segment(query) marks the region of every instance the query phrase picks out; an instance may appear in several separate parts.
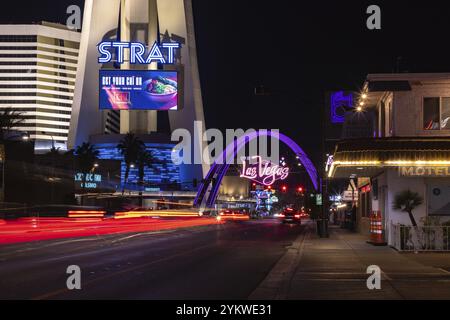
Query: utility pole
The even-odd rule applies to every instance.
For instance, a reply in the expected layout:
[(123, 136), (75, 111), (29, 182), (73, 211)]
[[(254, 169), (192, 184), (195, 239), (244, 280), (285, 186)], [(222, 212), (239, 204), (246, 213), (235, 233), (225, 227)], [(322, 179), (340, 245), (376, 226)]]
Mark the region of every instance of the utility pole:
[(326, 151), (326, 144), (325, 109), (325, 104), (321, 109), (321, 119), (320, 117), (322, 136), (322, 142), (321, 153), (320, 160), (321, 158), (319, 173), (322, 176), (319, 179), (319, 183), (321, 198), (321, 204), (320, 217), (317, 223), (317, 228), (318, 234), (321, 238), (325, 237), (329, 237), (328, 230), (328, 216), (326, 211), (325, 200), (327, 196), (327, 173), (325, 169), (325, 165), (326, 161), (325, 157)]

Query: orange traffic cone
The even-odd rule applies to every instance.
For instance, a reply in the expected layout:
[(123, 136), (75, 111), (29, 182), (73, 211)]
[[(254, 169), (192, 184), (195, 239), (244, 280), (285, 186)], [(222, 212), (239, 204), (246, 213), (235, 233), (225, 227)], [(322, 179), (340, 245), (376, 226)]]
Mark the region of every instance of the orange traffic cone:
[(366, 242), (378, 246), (384, 246), (388, 244), (384, 241), (384, 238), (381, 212), (379, 211), (373, 211), (370, 217), (370, 240)]

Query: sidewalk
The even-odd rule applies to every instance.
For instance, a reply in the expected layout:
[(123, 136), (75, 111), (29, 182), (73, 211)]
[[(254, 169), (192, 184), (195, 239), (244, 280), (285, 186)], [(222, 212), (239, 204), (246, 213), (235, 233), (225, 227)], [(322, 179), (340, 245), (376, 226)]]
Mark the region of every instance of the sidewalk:
[[(251, 295), (249, 299), (450, 299), (450, 261), (450, 253), (434, 254), (423, 253), (419, 254), (409, 254), (400, 253), (389, 247), (376, 247), (366, 243), (366, 238), (360, 234), (352, 233), (334, 226), (330, 226), (330, 238), (322, 239), (317, 237), (314, 226), (311, 224), (306, 234), (301, 236), (281, 259), (262, 283)], [(382, 271), (381, 290), (369, 290), (366, 285), (366, 281), (369, 276), (365, 271), (369, 265), (378, 265)]]

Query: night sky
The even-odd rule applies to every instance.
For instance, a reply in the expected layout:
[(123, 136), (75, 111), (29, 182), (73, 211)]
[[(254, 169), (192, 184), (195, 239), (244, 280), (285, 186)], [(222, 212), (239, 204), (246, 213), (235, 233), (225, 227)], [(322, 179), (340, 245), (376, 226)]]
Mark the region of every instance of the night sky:
[[(320, 111), (323, 107), (325, 91), (338, 89), (359, 90), (367, 73), (418, 72), (450, 72), (450, 54), (448, 46), (450, 26), (449, 11), (444, 1), (426, 1), (421, 5), (407, 1), (305, 1), (279, 0), (275, 1), (255, 0), (193, 0), (200, 72), (207, 127), (226, 128), (275, 128), (295, 139), (316, 160), (320, 151)], [(66, 22), (65, 10), (69, 4), (83, 4), (81, 0), (27, 1), (16, 0), (4, 2), (0, 15), (0, 23), (24, 23), (43, 20), (58, 22)], [(366, 28), (366, 8), (371, 4), (380, 5), (382, 12), (382, 30), (370, 31)], [(253, 91), (256, 85), (264, 85), (272, 93), (268, 96), (254, 96)]]

